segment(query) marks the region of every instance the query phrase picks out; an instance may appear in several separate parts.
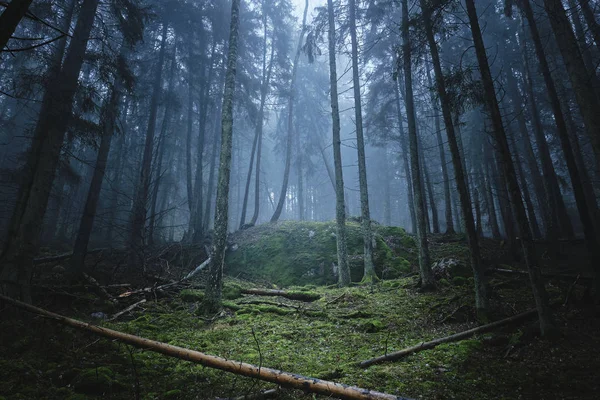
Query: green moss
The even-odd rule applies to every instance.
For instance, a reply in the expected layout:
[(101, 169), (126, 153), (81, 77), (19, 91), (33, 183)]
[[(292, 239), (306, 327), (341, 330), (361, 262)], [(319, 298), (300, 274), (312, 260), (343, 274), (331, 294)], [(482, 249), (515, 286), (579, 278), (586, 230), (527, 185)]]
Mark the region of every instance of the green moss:
[(74, 387), (77, 392), (94, 395), (119, 391), (124, 389), (126, 387), (116, 379), (116, 375), (113, 370), (107, 367), (100, 367), (96, 368), (92, 368), (84, 370), (75, 378)]
[(182, 394), (183, 393), (182, 390), (178, 389), (173, 389), (175, 390), (170, 390), (164, 393), (163, 397), (166, 399), (174, 399), (179, 398)]
[(204, 297), (204, 292), (199, 290), (191, 289), (184, 289), (179, 293), (179, 297), (180, 297), (182, 301), (190, 303), (200, 302), (203, 301)]
[(234, 300), (239, 298), (242, 297), (242, 289), (239, 285), (231, 283), (226, 283), (223, 288), (222, 295), (224, 299), (230, 300)]
[(464, 277), (460, 276), (454, 276), (452, 279), (452, 284), (455, 286), (464, 286), (468, 284), (468, 280)]
[[(265, 224), (240, 231), (233, 235), (234, 244), (227, 253), (225, 262), (226, 272), (230, 275), (256, 279), (263, 279), (283, 287), (311, 285), (324, 285), (336, 283), (332, 265), (337, 263), (336, 230), (335, 222), (312, 222), (285, 221), (272, 224)], [(397, 277), (410, 271), (411, 262), (406, 259), (414, 249), (414, 241), (402, 228), (374, 226), (376, 243), (374, 251), (374, 260), (376, 271), (379, 277), (390, 278)], [(347, 227), (348, 257), (352, 281), (359, 282), (363, 277), (363, 238), (359, 222), (349, 221)], [(389, 239), (391, 246), (385, 242)]]

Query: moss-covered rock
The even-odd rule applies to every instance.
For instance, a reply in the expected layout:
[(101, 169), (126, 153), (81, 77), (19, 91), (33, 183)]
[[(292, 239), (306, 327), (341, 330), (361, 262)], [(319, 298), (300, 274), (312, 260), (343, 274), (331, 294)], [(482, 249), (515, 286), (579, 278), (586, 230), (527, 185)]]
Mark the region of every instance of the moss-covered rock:
[[(334, 266), (337, 262), (336, 231), (335, 222), (314, 222), (285, 221), (272, 224), (265, 224), (238, 231), (230, 238), (233, 242), (226, 255), (225, 266), (227, 274), (253, 279), (263, 279), (281, 286), (304, 285), (308, 284), (323, 285), (335, 283)], [(416, 254), (414, 241), (402, 228), (381, 226), (374, 223), (374, 261), (377, 275), (385, 279), (396, 278), (410, 271), (411, 265), (415, 260)], [(347, 226), (348, 256), (352, 280), (358, 282), (363, 278), (363, 239), (359, 222), (348, 221)]]

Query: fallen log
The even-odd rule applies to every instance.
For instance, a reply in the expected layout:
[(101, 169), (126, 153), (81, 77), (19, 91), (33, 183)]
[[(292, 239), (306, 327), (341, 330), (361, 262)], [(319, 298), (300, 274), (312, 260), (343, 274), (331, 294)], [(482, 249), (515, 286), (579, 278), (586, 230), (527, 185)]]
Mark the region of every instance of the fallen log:
[[(573, 279), (586, 280), (591, 280), (594, 278), (590, 276), (584, 276), (572, 274), (548, 273), (542, 273), (542, 277), (548, 279), (575, 280)], [(528, 276), (528, 272), (527, 271), (507, 269), (501, 268), (491, 268), (486, 271), (492, 272), (512, 274), (517, 274), (521, 275)]]
[(394, 361), (415, 353), (425, 350), (431, 349), (439, 345), (444, 343), (460, 341), (475, 335), (491, 331), (497, 328), (529, 319), (537, 315), (537, 310), (533, 309), (508, 318), (484, 325), (465, 331), (454, 334), (446, 337), (440, 338), (427, 342), (423, 342), (417, 345), (406, 348), (402, 350), (373, 358), (363, 361), (358, 364), (360, 367), (365, 368), (378, 363), (389, 361)]
[(57, 322), (107, 338), (120, 341), (142, 349), (155, 352), (172, 357), (200, 364), (207, 367), (221, 370), (232, 373), (273, 383), (283, 387), (291, 388), (338, 398), (354, 400), (372, 400), (376, 399), (391, 400), (400, 400), (404, 398), (388, 394), (303, 376), (295, 374), (227, 359), (172, 345), (105, 328), (73, 319), (21, 302), (0, 294), (0, 299), (6, 303), (33, 313), (53, 319)]
[(297, 300), (301, 301), (310, 302), (314, 301), (320, 298), (321, 296), (317, 294), (313, 293), (291, 291), (287, 291), (270, 289), (261, 289), (256, 288), (252, 289), (242, 289), (241, 291), (243, 294), (247, 294), (265, 296), (279, 296), (293, 300)]

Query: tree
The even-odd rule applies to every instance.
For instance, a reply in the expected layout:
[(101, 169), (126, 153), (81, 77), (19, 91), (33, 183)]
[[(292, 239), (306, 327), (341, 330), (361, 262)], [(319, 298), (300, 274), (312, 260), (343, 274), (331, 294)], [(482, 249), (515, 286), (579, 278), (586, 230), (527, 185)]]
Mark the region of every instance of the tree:
[(350, 273), (347, 256), (347, 236), (345, 223), (346, 217), (344, 193), (344, 185), (342, 168), (340, 126), (338, 95), (337, 81), (336, 58), (335, 54), (336, 48), (335, 20), (334, 15), (333, 0), (327, 0), (328, 40), (330, 79), (330, 88), (332, 119), (334, 164), (336, 192), (336, 233), (338, 268), (338, 281), (340, 286), (348, 286), (350, 283)]
[(158, 63), (155, 67), (152, 94), (150, 102), (149, 118), (147, 124), (143, 154), (142, 163), (133, 202), (130, 232), (130, 243), (131, 247), (129, 261), (130, 266), (139, 266), (143, 262), (142, 257), (142, 253), (144, 245), (144, 230), (146, 221), (147, 205), (151, 179), (151, 168), (152, 156), (154, 148), (154, 141), (158, 103), (162, 85), (162, 75), (166, 49), (166, 45), (168, 30), (168, 25), (167, 21), (163, 21), (160, 36), (161, 38)]
[(362, 218), (361, 222), (364, 244), (364, 272), (363, 281), (371, 283), (377, 280), (373, 262), (373, 238), (369, 205), (369, 198), (367, 180), (365, 149), (364, 139), (360, 80), (359, 73), (358, 46), (356, 22), (356, 12), (357, 6), (355, 0), (349, 0), (349, 19), (351, 43), (352, 74), (356, 131), (358, 159), (359, 182), (360, 192), (361, 214)]
[(19, 23), (26, 14), (32, 1), (33, 0), (13, 0), (8, 3), (4, 12), (0, 16), (0, 54), (4, 49), (8, 41), (13, 34)]
[(480, 28), (474, 0), (466, 0), (466, 5), (477, 61), (479, 66), (487, 109), (490, 114), (495, 142), (502, 169), (502, 175), (506, 181), (506, 186), (508, 190), (517, 222), (517, 233), (521, 244), (528, 270), (539, 319), (542, 335), (548, 335), (554, 332), (554, 327), (548, 302), (548, 297), (542, 280), (540, 268), (535, 258), (532, 236), (515, 171), (503, 123), (485, 48)]
[(232, 0), (230, 29), (226, 76), (222, 110), (220, 163), (219, 168), (216, 205), (214, 226), (215, 228), (210, 261), (208, 268), (209, 274), (205, 293), (204, 308), (206, 312), (212, 313), (220, 310), (222, 298), (222, 277), (226, 246), (228, 226), (228, 204), (230, 180), (233, 130), (233, 105), (235, 86), (240, 14), (240, 0)]
[(287, 191), (291, 161), (292, 136), (294, 111), (296, 91), (296, 76), (301, 53), (303, 40), (307, 30), (306, 21), (308, 2), (305, 2), (305, 9), (304, 11), (302, 27), (292, 67), (290, 86), (287, 108), (287, 125), (286, 148), (286, 157), (282, 187), (277, 205), (270, 222), (275, 222), (280, 218), (285, 200)]
[(10, 223), (8, 239), (0, 256), (1, 271), (0, 278), (4, 292), (15, 298), (20, 298), (27, 302), (31, 302), (31, 291), (30, 282), (33, 269), (33, 258), (36, 253), (41, 230), (41, 223), (45, 214), (55, 172), (58, 164), (67, 126), (70, 120), (78, 80), (99, 0), (83, 0), (76, 26), (63, 65), (56, 79), (51, 83), (45, 93), (24, 172), (24, 178), (19, 190), (18, 199)]
[(421, 180), (422, 174), (419, 159), (418, 141), (413, 93), (412, 75), (411, 42), (409, 32), (409, 12), (407, 0), (402, 0), (402, 49), (403, 67), (405, 86), (405, 101), (408, 124), (408, 130), (410, 154), (413, 196), (414, 196), (414, 204), (417, 226), (417, 239), (419, 250), (419, 266), (421, 278), (421, 288), (426, 290), (434, 288), (435, 284), (430, 265), (430, 260), (427, 236), (427, 228), (425, 220), (425, 215), (426, 211), (425, 207), (423, 186)]
[[(485, 277), (480, 254), (479, 239), (473, 216), (470, 195), (467, 185), (453, 121), (451, 103), (446, 88), (446, 84), (441, 65), (437, 44), (435, 40), (431, 16), (433, 9), (427, 5), (426, 0), (420, 0), (422, 11), (422, 19), (434, 69), (437, 91), (439, 98), (453, 164), (455, 179), (459, 195), (462, 214), (465, 227), (470, 254), (470, 261), (475, 283), (475, 296), (478, 315), (481, 319), (485, 319), (489, 310), (489, 303), (487, 293)], [(481, 229), (479, 222), (477, 229)]]

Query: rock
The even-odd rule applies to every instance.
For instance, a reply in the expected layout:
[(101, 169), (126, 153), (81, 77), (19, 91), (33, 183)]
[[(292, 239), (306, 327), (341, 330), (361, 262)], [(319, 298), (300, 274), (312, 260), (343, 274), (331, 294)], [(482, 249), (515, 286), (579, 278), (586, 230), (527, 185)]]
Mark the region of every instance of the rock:
[(99, 319), (104, 320), (108, 318), (107, 314), (106, 314), (102, 312), (95, 312), (91, 314), (90, 317), (94, 319)]
[(435, 279), (438, 280), (445, 279), (451, 281), (456, 277), (462, 277), (464, 278), (470, 276), (470, 269), (466, 266), (459, 260), (454, 258), (444, 258), (432, 264), (432, 271)]

